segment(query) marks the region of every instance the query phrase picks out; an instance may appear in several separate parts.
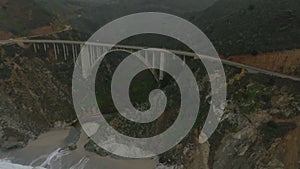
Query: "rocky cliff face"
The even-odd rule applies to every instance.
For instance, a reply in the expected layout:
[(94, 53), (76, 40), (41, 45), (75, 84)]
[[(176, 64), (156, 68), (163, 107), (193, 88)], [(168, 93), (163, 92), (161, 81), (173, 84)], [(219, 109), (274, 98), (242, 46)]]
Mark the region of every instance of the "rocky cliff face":
[[(201, 91), (201, 113), (192, 131), (183, 141), (171, 150), (159, 156), (160, 163), (170, 167), (192, 169), (222, 168), (227, 169), (238, 168), (277, 169), (299, 169), (300, 149), (299, 137), (300, 97), (299, 82), (282, 79), (259, 74), (251, 74), (241, 70), (225, 66), (228, 86), (227, 106), (222, 121), (213, 136), (205, 144), (200, 144), (198, 140), (200, 130), (205, 120), (210, 99), (210, 87), (207, 76), (197, 67), (193, 67), (193, 60), (187, 61), (198, 79), (198, 84)], [(7, 150), (24, 146), (28, 140), (54, 126), (56, 122), (61, 121), (67, 123), (75, 120), (75, 114), (73, 110), (70, 91), (72, 70), (72, 65), (51, 60), (51, 50), (47, 53), (34, 54), (29, 50), (14, 46), (1, 47), (0, 74), (0, 137), (1, 150)], [(112, 126), (124, 134), (134, 137), (142, 137), (154, 135), (162, 132), (170, 126), (175, 118), (179, 103), (177, 87), (173, 82), (169, 83), (162, 82), (159, 86), (165, 91), (169, 99), (166, 111), (157, 121), (143, 126), (128, 122), (114, 112), (108, 120)], [(111, 155), (102, 150), (91, 141), (84, 147), (103, 156)], [(137, 96), (140, 92), (147, 93), (148, 89), (157, 86), (150, 85), (139, 88), (133, 88), (133, 94)], [(147, 99), (142, 103), (140, 99), (144, 97), (136, 97), (136, 107), (143, 109), (147, 108)], [(109, 78), (100, 80), (101, 83), (109, 82)], [(144, 78), (152, 74), (143, 74)], [(105, 65), (111, 68), (115, 66)], [(99, 102), (100, 107), (102, 102)]]
[[(228, 169), (237, 168), (251, 168), (264, 169), (279, 168), (286, 169), (284, 168), (298, 169), (299, 165), (299, 159), (300, 145), (298, 132), (299, 132), (300, 103), (299, 101), (300, 95), (298, 87), (298, 83), (289, 81), (282, 79), (278, 79), (261, 75), (247, 74), (238, 80), (234, 78), (229, 78), (228, 89), (228, 104), (223, 119), (214, 135), (204, 144), (210, 144), (209, 161), (209, 168), (213, 168), (217, 169), (222, 168)], [(204, 159), (202, 158), (194, 159), (194, 163), (200, 163)]]
[[(16, 46), (10, 46), (8, 47), (1, 47), (0, 68), (0, 112), (1, 116), (0, 121), (0, 142), (1, 148), (5, 150), (8, 149), (21, 146), (30, 138), (34, 138), (39, 134), (54, 126), (55, 122), (60, 121), (69, 122), (75, 119), (71, 100), (70, 89), (62, 79), (58, 80), (61, 77), (68, 75), (60, 68), (59, 64), (53, 68), (51, 62), (45, 58), (36, 56), (28, 50), (27, 51)], [(56, 73), (59, 69), (60, 74), (56, 74)], [(69, 76), (67, 79), (71, 79)]]
[[(204, 123), (207, 111), (207, 106), (209, 102), (209, 92), (210, 88), (208, 84), (207, 77), (195, 69), (195, 74), (198, 78), (202, 77), (198, 84), (200, 87), (202, 95), (202, 101), (200, 111), (201, 115), (189, 135), (179, 144), (171, 150), (159, 156), (159, 162), (171, 168), (198, 169), (206, 169), (210, 168), (219, 169), (236, 169), (240, 168), (259, 169), (274, 169), (272, 168), (284, 169), (289, 168), (294, 169), (298, 169), (300, 157), (299, 154), (300, 150), (299, 137), (300, 97), (299, 82), (282, 79), (260, 74), (251, 74), (239, 69), (226, 67), (228, 86), (227, 106), (222, 120), (214, 134), (208, 141), (203, 144), (199, 143), (198, 139), (201, 127)], [(172, 85), (167, 85), (162, 88), (166, 92), (169, 99), (169, 105), (166, 112), (155, 122), (145, 126), (129, 123), (118, 116), (113, 116), (109, 123), (117, 129), (117, 130), (127, 135), (134, 137), (146, 137), (155, 135), (162, 132), (168, 128), (176, 117), (176, 113), (178, 110), (178, 100), (175, 99), (177, 95), (176, 86)], [(111, 155), (91, 142), (85, 146), (89, 150), (104, 156)]]

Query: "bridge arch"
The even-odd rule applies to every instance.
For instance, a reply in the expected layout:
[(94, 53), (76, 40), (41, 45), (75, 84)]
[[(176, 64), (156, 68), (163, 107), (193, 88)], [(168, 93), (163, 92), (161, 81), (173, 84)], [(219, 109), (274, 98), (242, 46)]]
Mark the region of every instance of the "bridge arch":
[[(130, 55), (134, 55), (144, 64), (148, 67), (151, 67), (151, 65), (148, 59), (147, 58), (143, 58), (143, 56), (139, 55), (133, 51), (126, 49), (116, 48), (112, 48), (111, 50), (103, 52), (100, 56), (97, 55), (95, 60), (90, 64), (86, 63), (90, 61), (86, 61), (84, 57), (87, 57), (80, 54), (81, 59), (82, 63), (81, 66), (82, 64), (83, 77), (85, 77), (87, 78), (92, 70), (96, 67), (97, 63), (98, 62), (104, 57), (108, 54), (110, 53), (117, 52), (124, 52), (129, 54)], [(151, 73), (152, 73), (154, 77), (157, 82), (159, 81), (159, 79), (154, 69), (149, 69)], [(90, 57), (90, 52), (89, 55), (88, 57)], [(81, 51), (82, 53), (82, 50)]]

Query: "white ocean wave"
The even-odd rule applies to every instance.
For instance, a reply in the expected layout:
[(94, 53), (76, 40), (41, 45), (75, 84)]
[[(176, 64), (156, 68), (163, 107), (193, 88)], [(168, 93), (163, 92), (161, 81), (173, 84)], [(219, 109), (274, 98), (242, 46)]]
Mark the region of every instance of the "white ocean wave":
[[(12, 163), (12, 160), (8, 159), (0, 159), (0, 169), (62, 169), (62, 166), (57, 166), (57, 163), (55, 163), (63, 157), (70, 154), (72, 152), (65, 150), (63, 150), (59, 148), (60, 149), (57, 149), (53, 152), (48, 155), (45, 155), (40, 157), (36, 159), (31, 162), (30, 166), (28, 166), (17, 164)], [(89, 160), (87, 157), (83, 157), (79, 162), (70, 167), (70, 169), (83, 169), (86, 167), (85, 166)], [(34, 165), (39, 161), (43, 159), (45, 159), (40, 165), (36, 166)]]

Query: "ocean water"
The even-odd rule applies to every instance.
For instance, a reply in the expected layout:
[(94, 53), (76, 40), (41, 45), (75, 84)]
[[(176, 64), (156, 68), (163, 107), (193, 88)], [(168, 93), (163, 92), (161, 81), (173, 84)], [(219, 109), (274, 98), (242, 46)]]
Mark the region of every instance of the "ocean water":
[(29, 142), (27, 146), (23, 148), (4, 153), (0, 155), (0, 169), (68, 169), (142, 169), (154, 169), (157, 165), (157, 161), (153, 159), (116, 159), (109, 157), (102, 157), (94, 153), (89, 152), (85, 151), (84, 146), (88, 142), (88, 137), (82, 132), (79, 139), (77, 143), (77, 149), (73, 151), (66, 150), (61, 147), (65, 147), (65, 140), (69, 133), (70, 129), (56, 129), (58, 130), (53, 130), (39, 136), (38, 139)]
[[(14, 164), (11, 160), (7, 159), (4, 159), (0, 160), (0, 169), (62, 169), (64, 168), (61, 161), (62, 157), (63, 157), (70, 154), (72, 152), (70, 151), (63, 150), (59, 148), (60, 149), (58, 149), (51, 153), (47, 156), (41, 156), (31, 162), (29, 166), (22, 165), (18, 164)], [(70, 167), (68, 168), (71, 169), (83, 169), (86, 167), (85, 166), (89, 160), (87, 157), (84, 157), (77, 163)], [(35, 164), (42, 160), (45, 160), (40, 164)]]

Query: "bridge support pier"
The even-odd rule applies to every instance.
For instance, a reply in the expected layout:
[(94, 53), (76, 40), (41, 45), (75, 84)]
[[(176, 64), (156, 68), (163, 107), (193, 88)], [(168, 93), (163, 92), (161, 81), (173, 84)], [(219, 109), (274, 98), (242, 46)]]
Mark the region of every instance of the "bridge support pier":
[(64, 59), (67, 60), (66, 53), (66, 48), (64, 43), (63, 46)]
[(69, 48), (67, 44), (66, 46), (66, 53), (68, 57), (69, 55)]
[(33, 43), (34, 52), (37, 53), (37, 48), (35, 43)]
[(74, 45), (72, 44), (71, 46), (72, 50), (72, 55), (74, 65), (75, 63), (75, 56)]
[(56, 44), (54, 42), (53, 46), (55, 58), (57, 60), (58, 59), (57, 56), (57, 51)]
[(45, 54), (47, 52), (47, 48), (45, 43), (43, 43), (44, 49)]
[(56, 48), (57, 52), (58, 56), (60, 54), (60, 50), (58, 45), (56, 45), (57, 50)]

